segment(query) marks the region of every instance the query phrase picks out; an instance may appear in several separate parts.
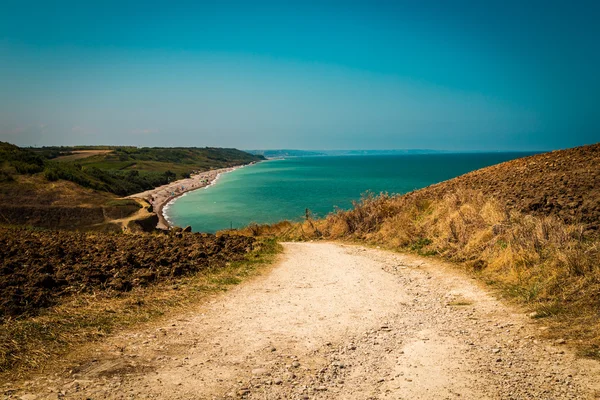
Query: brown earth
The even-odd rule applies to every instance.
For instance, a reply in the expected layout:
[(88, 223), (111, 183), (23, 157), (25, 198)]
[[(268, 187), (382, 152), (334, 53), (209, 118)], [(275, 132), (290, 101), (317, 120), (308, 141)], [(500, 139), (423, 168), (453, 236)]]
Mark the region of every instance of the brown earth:
[(84, 188), (72, 182), (64, 181), (48, 182), (46, 179), (39, 175), (30, 176), (26, 175), (17, 175), (13, 177), (16, 181), (0, 183), (0, 204), (20, 205), (57, 206), (65, 206), (69, 207), (78, 206), (99, 206), (117, 197), (109, 193), (96, 191), (91, 189)]
[[(130, 218), (134, 215), (139, 214), (140, 208), (149, 207), (143, 201), (122, 199), (112, 194), (85, 188), (68, 181), (49, 182), (40, 176), (31, 176), (21, 175), (14, 177), (16, 181), (0, 183), (0, 225), (40, 227), (50, 229), (113, 231), (114, 232), (122, 230), (119, 220)], [(144, 230), (149, 231), (154, 229), (154, 225)], [(147, 217), (146, 213), (141, 212), (140, 217)]]
[(112, 153), (114, 150), (77, 150), (69, 152), (70, 154), (57, 157), (53, 160), (62, 161), (73, 161), (91, 157), (96, 155)]
[(239, 236), (219, 236), (189, 233), (163, 234), (95, 234), (61, 231), (39, 231), (20, 228), (0, 228), (0, 317), (4, 318), (25, 315), (35, 315), (38, 310), (55, 304), (64, 296), (93, 292), (106, 296), (118, 296), (120, 292), (128, 291), (137, 286), (143, 286), (197, 272), (208, 267), (215, 268), (243, 258), (252, 248), (255, 239)]
[(600, 143), (596, 144), (551, 152), (518, 159), (481, 169), (409, 194), (432, 198), (441, 197), (445, 194), (455, 192), (461, 188), (474, 189), (489, 197), (493, 197), (510, 208), (529, 214), (541, 216), (556, 216), (568, 223), (583, 223), (588, 231), (598, 231), (600, 227)]

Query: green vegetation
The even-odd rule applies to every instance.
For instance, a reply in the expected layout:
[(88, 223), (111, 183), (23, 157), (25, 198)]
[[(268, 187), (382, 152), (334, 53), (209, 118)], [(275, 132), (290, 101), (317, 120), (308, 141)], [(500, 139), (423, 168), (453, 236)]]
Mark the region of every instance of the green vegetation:
[(87, 188), (114, 193), (123, 196), (148, 190), (158, 186), (163, 185), (177, 178), (176, 174), (168, 170), (164, 172), (153, 172), (132, 170), (126, 171), (121, 170), (101, 169), (95, 166), (89, 167), (84, 167), (79, 163), (65, 163), (54, 161), (47, 161), (44, 173), (45, 178), (49, 181), (55, 181), (61, 179), (71, 181)]
[(13, 181), (15, 175), (28, 175), (40, 173), (49, 181), (67, 180), (84, 187), (124, 196), (148, 190), (168, 183), (174, 180), (187, 177), (193, 172), (239, 165), (261, 160), (263, 156), (256, 156), (234, 149), (206, 148), (148, 148), (97, 146), (85, 147), (46, 147), (39, 149), (23, 149), (7, 143), (0, 142), (0, 182)]
[(45, 162), (43, 157), (37, 154), (22, 149), (18, 147), (4, 142), (0, 142), (0, 170), (5, 180), (12, 180), (14, 174), (32, 174), (44, 171)]

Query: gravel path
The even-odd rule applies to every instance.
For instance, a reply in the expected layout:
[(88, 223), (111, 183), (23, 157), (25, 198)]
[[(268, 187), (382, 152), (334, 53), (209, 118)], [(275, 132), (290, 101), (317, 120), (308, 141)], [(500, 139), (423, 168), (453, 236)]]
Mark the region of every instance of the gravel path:
[(26, 384), (32, 394), (20, 390), (9, 396), (29, 400), (39, 398), (141, 399), (148, 398), (181, 399), (243, 398), (254, 399), (584, 399), (600, 398), (600, 369), (597, 362), (578, 359), (561, 342), (549, 343), (535, 338), (540, 327), (523, 314), (497, 301), (471, 279), (448, 267), (431, 260), (360, 247), (328, 243), (286, 243), (282, 260), (269, 274), (237, 287), (195, 311), (173, 320), (161, 327), (115, 336), (99, 346), (97, 356), (67, 377), (45, 377)]

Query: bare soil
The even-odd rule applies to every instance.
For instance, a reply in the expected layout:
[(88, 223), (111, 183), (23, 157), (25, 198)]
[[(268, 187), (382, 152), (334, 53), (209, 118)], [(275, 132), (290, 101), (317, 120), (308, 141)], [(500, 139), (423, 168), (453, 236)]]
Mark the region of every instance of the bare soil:
[(255, 239), (239, 236), (217, 236), (206, 234), (180, 233), (174, 234), (96, 234), (62, 231), (40, 231), (21, 228), (0, 228), (0, 319), (36, 314), (39, 310), (56, 304), (63, 297), (83, 293), (96, 293), (100, 296), (117, 296), (138, 286), (145, 286), (197, 272), (207, 268), (219, 268), (230, 262), (240, 260), (251, 250)]
[(514, 160), (478, 170), (409, 194), (429, 198), (436, 198), (455, 191), (462, 187), (480, 191), (485, 195), (498, 200), (509, 207), (527, 214), (542, 216), (556, 216), (568, 223), (582, 223), (589, 233), (598, 233), (600, 229), (600, 143), (592, 145), (579, 147), (570, 149), (550, 152)]
[(108, 154), (113, 152), (113, 150), (76, 150), (70, 152), (70, 154), (62, 156), (56, 157), (55, 160), (60, 161), (73, 161), (91, 157), (94, 156), (104, 154)]
[(29, 381), (4, 385), (3, 392), (7, 398), (36, 399), (48, 398), (101, 399), (201, 399), (224, 398), (273, 399), (590, 399), (600, 397), (599, 362), (576, 358), (570, 350), (569, 337), (554, 343), (538, 338), (546, 328), (516, 309), (501, 303), (467, 276), (437, 261), (362, 247), (328, 243), (286, 243), (282, 259), (270, 273), (238, 287), (183, 315), (175, 316), (165, 323), (138, 331), (120, 334), (94, 346), (92, 354), (65, 372), (48, 373)]
[(115, 195), (84, 188), (74, 183), (66, 181), (48, 182), (41, 176), (30, 176), (23, 175), (16, 176), (14, 182), (0, 182), (0, 224), (31, 226), (53, 229), (67, 229), (71, 230), (80, 229), (104, 229), (113, 227), (112, 231), (118, 231), (120, 227), (112, 223), (112, 219), (121, 219), (137, 212), (139, 207), (123, 205), (110, 205), (120, 200)]

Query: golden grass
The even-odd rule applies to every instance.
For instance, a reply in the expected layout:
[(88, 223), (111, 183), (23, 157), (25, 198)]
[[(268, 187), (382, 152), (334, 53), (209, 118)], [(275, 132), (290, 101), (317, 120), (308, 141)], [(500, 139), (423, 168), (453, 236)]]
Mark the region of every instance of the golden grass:
[(209, 269), (195, 275), (143, 288), (138, 288), (117, 298), (104, 297), (101, 292), (95, 294), (74, 296), (58, 305), (44, 311), (39, 316), (5, 320), (0, 323), (0, 382), (8, 382), (25, 376), (33, 371), (41, 372), (55, 370), (61, 359), (73, 350), (117, 331), (140, 324), (157, 321), (163, 316), (170, 317), (200, 302), (210, 294), (226, 290), (228, 286), (237, 284), (249, 277), (256, 275), (275, 259), (281, 248), (274, 240), (265, 239), (241, 262), (229, 263), (226, 268)]
[(552, 327), (547, 334), (568, 337), (577, 344), (580, 351), (587, 356), (600, 357), (600, 241), (598, 236), (585, 236), (582, 225), (568, 224), (554, 217), (537, 217), (514, 211), (477, 191), (462, 187), (437, 198), (426, 191), (414, 192), (408, 195), (394, 197), (383, 194), (377, 197), (367, 194), (349, 211), (339, 210), (323, 219), (294, 224), (289, 222), (248, 228), (243, 233), (258, 236), (272, 235), (286, 240), (333, 239), (357, 241), (402, 251), (410, 251), (426, 256), (436, 256), (460, 264), (483, 280), (501, 289), (503, 293), (536, 311), (536, 316)]

